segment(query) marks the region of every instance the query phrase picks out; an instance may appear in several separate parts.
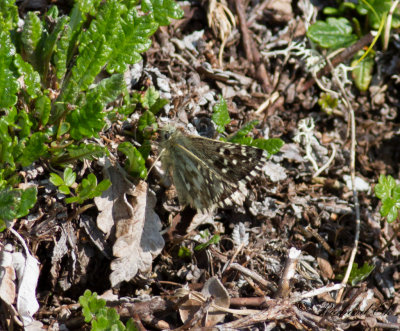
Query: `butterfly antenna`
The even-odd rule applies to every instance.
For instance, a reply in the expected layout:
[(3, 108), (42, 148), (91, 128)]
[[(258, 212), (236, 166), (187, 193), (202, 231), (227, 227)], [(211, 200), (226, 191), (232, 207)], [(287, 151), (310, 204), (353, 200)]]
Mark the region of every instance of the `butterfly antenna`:
[(146, 176), (144, 180), (147, 180), (148, 177), (152, 169), (153, 169), (157, 162), (160, 158), (164, 152), (165, 150), (165, 148), (163, 148), (152, 165), (148, 171)]

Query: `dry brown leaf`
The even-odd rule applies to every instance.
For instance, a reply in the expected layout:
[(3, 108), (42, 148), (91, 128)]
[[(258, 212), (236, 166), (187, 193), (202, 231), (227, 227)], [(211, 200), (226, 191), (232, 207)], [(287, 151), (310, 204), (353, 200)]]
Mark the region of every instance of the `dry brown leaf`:
[(203, 288), (201, 294), (197, 292), (191, 292), (187, 301), (180, 307), (179, 311), (181, 319), (184, 323), (193, 318), (196, 313), (203, 305), (207, 298), (213, 297), (213, 303), (207, 313), (205, 321), (205, 327), (212, 327), (225, 318), (226, 312), (221, 311), (220, 307), (225, 308), (229, 308), (230, 304), (230, 299), (229, 295), (227, 291), (223, 285), (217, 277), (212, 277), (205, 283)]
[(164, 246), (164, 240), (160, 234), (161, 226), (161, 222), (158, 216), (154, 211), (156, 200), (155, 196), (152, 192), (148, 191), (148, 184), (142, 180), (136, 187), (128, 202), (127, 196), (124, 195), (125, 206), (120, 210), (116, 210), (114, 214), (118, 214), (118, 220), (116, 224), (116, 241), (113, 247), (113, 255), (118, 258), (111, 263), (111, 268), (113, 271), (110, 276), (112, 287), (123, 281), (128, 281), (134, 277), (138, 271), (143, 272), (147, 272), (151, 270), (152, 262), (153, 258), (159, 254)]

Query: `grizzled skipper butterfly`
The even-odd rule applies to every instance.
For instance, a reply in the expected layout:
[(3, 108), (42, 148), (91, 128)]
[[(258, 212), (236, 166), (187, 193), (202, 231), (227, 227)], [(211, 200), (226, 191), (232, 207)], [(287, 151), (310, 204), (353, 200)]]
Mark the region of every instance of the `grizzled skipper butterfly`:
[(180, 205), (190, 205), (203, 213), (212, 210), (218, 206), (222, 207), (232, 205), (235, 200), (242, 203), (247, 192), (246, 184), (260, 174), (267, 159), (267, 153), (260, 149), (255, 147), (220, 141), (186, 133), (182, 128), (168, 127), (161, 130), (160, 156), (163, 167), (171, 176), (177, 191)]

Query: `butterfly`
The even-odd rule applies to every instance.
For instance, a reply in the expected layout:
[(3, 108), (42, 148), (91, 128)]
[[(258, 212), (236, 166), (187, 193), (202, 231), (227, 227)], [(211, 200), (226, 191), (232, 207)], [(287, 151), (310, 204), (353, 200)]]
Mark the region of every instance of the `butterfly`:
[(183, 128), (167, 127), (161, 130), (160, 157), (163, 167), (171, 176), (177, 192), (180, 205), (189, 205), (204, 213), (211, 211), (218, 206), (223, 207), (232, 205), (234, 201), (242, 203), (247, 193), (246, 184), (262, 173), (262, 169), (267, 160), (267, 153), (261, 149), (255, 147), (216, 140), (189, 134)]

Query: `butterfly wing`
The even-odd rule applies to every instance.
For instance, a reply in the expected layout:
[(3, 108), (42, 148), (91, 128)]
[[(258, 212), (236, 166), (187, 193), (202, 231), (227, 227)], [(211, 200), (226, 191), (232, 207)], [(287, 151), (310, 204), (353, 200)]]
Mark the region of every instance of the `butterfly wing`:
[(260, 173), (266, 160), (266, 156), (263, 151), (257, 148), (235, 144), (189, 135), (180, 130), (172, 133), (168, 140), (164, 141), (161, 146), (164, 154), (161, 158), (163, 165), (172, 175), (180, 203), (184, 205), (189, 204), (202, 211), (212, 210), (216, 205), (223, 206), (232, 204), (232, 200), (243, 202), (246, 191), (246, 183)]

